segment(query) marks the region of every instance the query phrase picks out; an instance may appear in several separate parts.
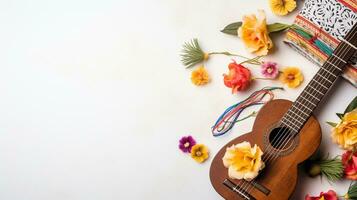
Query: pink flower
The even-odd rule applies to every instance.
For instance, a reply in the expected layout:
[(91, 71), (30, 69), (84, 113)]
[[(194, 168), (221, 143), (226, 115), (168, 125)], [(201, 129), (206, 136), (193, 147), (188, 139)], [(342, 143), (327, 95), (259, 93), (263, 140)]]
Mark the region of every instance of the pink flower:
[(344, 166), (344, 172), (345, 178), (352, 180), (357, 180), (357, 152), (353, 153), (351, 152), (353, 151), (346, 151), (342, 156), (342, 162)]
[(312, 197), (308, 195), (305, 196), (305, 200), (322, 200), (320, 199), (329, 200), (338, 200), (336, 192), (332, 190), (330, 190), (326, 193), (321, 192), (319, 196), (313, 197)]
[(277, 77), (279, 73), (277, 65), (277, 63), (268, 61), (267, 62), (263, 62), (261, 70), (262, 75), (267, 78), (271, 78), (273, 79), (277, 78)]

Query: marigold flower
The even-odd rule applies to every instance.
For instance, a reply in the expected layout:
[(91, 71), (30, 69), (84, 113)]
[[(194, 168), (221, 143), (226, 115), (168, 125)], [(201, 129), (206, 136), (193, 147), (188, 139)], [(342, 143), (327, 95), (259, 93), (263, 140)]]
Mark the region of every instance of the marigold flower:
[(356, 150), (357, 146), (357, 109), (355, 109), (350, 112), (346, 113), (338, 125), (332, 129), (332, 138), (334, 142), (338, 144), (341, 148), (348, 150)]
[(342, 155), (342, 162), (344, 166), (344, 172), (345, 178), (352, 180), (357, 180), (357, 152), (347, 151)]
[(267, 78), (275, 79), (278, 76), (279, 72), (277, 67), (277, 63), (268, 61), (269, 62), (263, 62), (261, 70), (262, 75)]
[(270, 7), (273, 13), (277, 15), (287, 15), (288, 13), (293, 11), (296, 7), (296, 1), (294, 0), (269, 0)]
[(302, 82), (304, 79), (303, 75), (300, 70), (299, 68), (293, 67), (286, 67), (285, 70), (284, 68), (280, 77), (280, 81), (282, 81), (285, 85), (286, 83), (289, 88), (295, 88), (299, 86)]
[(263, 154), (260, 148), (255, 144), (253, 148), (249, 142), (244, 141), (244, 142), (237, 144), (227, 148), (224, 156), (222, 160), (225, 167), (228, 168), (228, 174), (230, 178), (237, 179), (244, 179), (249, 181), (253, 179), (257, 176), (259, 171), (264, 168), (265, 165), (261, 158)]
[(243, 17), (243, 19), (242, 24), (238, 30), (238, 35), (243, 41), (248, 51), (251, 52), (255, 53), (257, 55), (267, 55), (269, 49), (273, 48), (273, 44), (268, 34), (268, 31), (266, 22), (266, 18), (265, 14), (263, 10), (259, 10), (259, 14), (257, 18), (254, 14), (250, 15), (247, 15)]
[(309, 196), (311, 195), (306, 195), (305, 198), (305, 200), (338, 200), (338, 198), (336, 192), (332, 190), (329, 190), (329, 191), (325, 193), (323, 192), (321, 192), (319, 196), (313, 197)]
[(242, 65), (235, 62), (233, 62), (229, 64), (228, 69), (229, 67), (229, 72), (227, 76), (227, 74), (223, 74), (224, 78), (224, 83), (228, 88), (232, 88), (232, 93), (236, 93), (238, 91), (242, 91), (246, 89), (247, 89), (250, 84), (251, 79), (251, 75), (250, 70), (246, 68)]
[(193, 71), (192, 71), (191, 75), (191, 79), (192, 83), (198, 86), (207, 84), (210, 80), (209, 74), (208, 73), (204, 67), (205, 66), (200, 66), (200, 67)]
[(196, 162), (201, 163), (205, 161), (209, 156), (209, 152), (206, 146), (202, 144), (197, 144), (193, 146), (191, 150), (191, 156)]

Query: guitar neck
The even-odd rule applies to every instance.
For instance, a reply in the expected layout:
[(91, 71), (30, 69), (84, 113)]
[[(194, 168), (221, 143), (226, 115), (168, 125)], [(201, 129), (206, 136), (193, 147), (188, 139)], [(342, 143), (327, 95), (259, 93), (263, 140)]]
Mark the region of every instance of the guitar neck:
[(357, 22), (345, 37), (323, 65), (318, 71), (309, 83), (280, 121), (283, 126), (289, 127), (292, 132), (298, 133), (305, 123), (309, 118), (314, 110), (327, 93), (332, 86), (335, 81), (341, 74), (347, 65), (348, 62), (353, 55), (356, 51), (355, 47), (357, 46)]

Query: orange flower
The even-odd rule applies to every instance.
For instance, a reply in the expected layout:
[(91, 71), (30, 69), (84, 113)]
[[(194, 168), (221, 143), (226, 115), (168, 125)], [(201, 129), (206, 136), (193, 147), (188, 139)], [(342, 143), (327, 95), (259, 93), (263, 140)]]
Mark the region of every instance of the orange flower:
[(257, 55), (267, 55), (269, 49), (273, 48), (273, 44), (268, 34), (268, 31), (266, 22), (266, 18), (265, 14), (263, 10), (259, 10), (259, 15), (258, 19), (255, 15), (248, 15), (243, 17), (242, 26), (238, 29), (238, 33), (239, 37), (241, 37), (248, 51), (255, 53)]
[(228, 65), (229, 71), (228, 75), (224, 74), (224, 83), (226, 87), (232, 88), (232, 93), (236, 93), (237, 91), (241, 91), (247, 89), (250, 83), (251, 79), (251, 74), (249, 70), (242, 65), (235, 62), (231, 63)]
[(191, 79), (192, 83), (198, 86), (207, 84), (210, 80), (210, 78), (207, 72), (203, 66), (200, 66), (199, 68), (193, 71), (191, 75)]
[(332, 135), (331, 135), (334, 142), (338, 144), (341, 148), (348, 150), (356, 150), (357, 148), (357, 108), (350, 112), (346, 113), (339, 124), (335, 127), (334, 127), (332, 131)]
[(279, 79), (290, 88), (295, 88), (299, 86), (302, 82), (304, 79), (302, 74), (299, 68), (293, 67), (285, 67), (287, 68), (283, 69), (282, 74), (281, 74)]

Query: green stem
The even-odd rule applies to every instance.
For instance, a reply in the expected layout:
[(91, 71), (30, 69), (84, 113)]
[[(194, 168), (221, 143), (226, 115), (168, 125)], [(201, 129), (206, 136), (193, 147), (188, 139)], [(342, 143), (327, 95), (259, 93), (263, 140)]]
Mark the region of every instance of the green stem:
[(261, 62), (258, 60), (263, 56), (258, 56), (254, 58), (249, 58), (238, 54), (234, 54), (226, 51), (222, 52), (211, 52), (207, 54), (212, 55), (221, 55), (232, 56), (236, 56), (244, 59), (246, 60), (238, 64), (248, 63), (257, 65), (261, 65)]
[(263, 63), (259, 61), (261, 57), (264, 57), (262, 56), (258, 56), (247, 60), (240, 63), (238, 64), (248, 63), (256, 65), (260, 65)]
[(253, 77), (252, 80), (257, 80), (255, 79), (264, 80), (274, 80), (276, 79), (269, 78), (255, 77)]
[(240, 54), (234, 54), (226, 51), (224, 52), (210, 52), (209, 55), (219, 54), (224, 55), (231, 56), (235, 56), (243, 58), (249, 60), (247, 59), (251, 59), (244, 56), (238, 55)]

